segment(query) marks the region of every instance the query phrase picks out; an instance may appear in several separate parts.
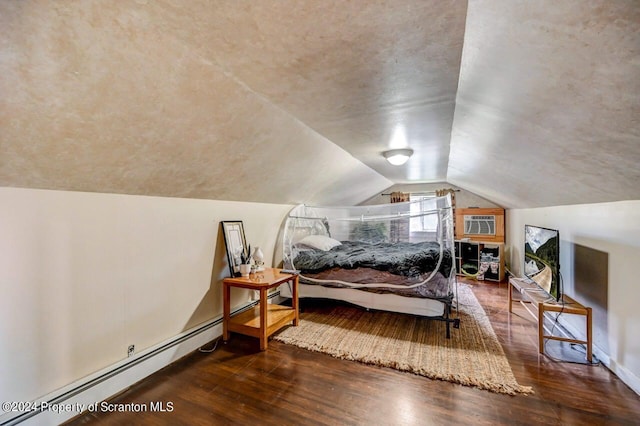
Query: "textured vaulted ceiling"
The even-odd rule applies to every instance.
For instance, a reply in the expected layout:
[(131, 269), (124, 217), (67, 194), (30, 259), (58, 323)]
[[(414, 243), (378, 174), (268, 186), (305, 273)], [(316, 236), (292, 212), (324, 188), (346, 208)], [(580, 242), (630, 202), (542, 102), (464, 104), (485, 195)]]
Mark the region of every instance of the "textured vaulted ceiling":
[(488, 0), (469, 2), (465, 40), (453, 128), (447, 180), (507, 207), (559, 205), (635, 199), (640, 199), (640, 3), (636, 0), (539, 0), (533, 1)]
[[(26, 0), (0, 2), (0, 186), (8, 186), (282, 203), (351, 204), (364, 200), (395, 183), (448, 181), (508, 207), (528, 207), (640, 198), (640, 2), (624, 1), (405, 0), (369, 1), (201, 1), (171, 0), (111, 2)], [(416, 152), (404, 167), (389, 166), (381, 155), (383, 150), (409, 146)]]

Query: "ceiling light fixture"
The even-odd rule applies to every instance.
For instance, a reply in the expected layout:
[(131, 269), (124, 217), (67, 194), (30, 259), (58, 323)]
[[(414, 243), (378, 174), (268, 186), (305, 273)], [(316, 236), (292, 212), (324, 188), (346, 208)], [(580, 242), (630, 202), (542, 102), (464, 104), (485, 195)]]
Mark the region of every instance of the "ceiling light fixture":
[(413, 149), (396, 149), (383, 152), (383, 155), (387, 160), (390, 164), (397, 166), (406, 163), (413, 153)]

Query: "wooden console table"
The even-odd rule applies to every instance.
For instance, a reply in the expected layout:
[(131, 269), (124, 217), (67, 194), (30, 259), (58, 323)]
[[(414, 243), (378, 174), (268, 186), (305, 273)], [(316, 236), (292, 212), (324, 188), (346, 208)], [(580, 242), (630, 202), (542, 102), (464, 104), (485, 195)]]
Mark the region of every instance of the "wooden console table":
[[(280, 269), (268, 268), (263, 271), (257, 272), (246, 277), (232, 277), (223, 279), (223, 308), (224, 312), (223, 323), (223, 341), (227, 343), (231, 331), (259, 338), (261, 350), (266, 350), (268, 345), (268, 337), (286, 325), (291, 322), (297, 327), (299, 321), (298, 298), (298, 275), (280, 273)], [(260, 294), (259, 304), (252, 308), (235, 315), (230, 315), (230, 287), (243, 288), (253, 290), (258, 290)], [(292, 307), (267, 303), (268, 290), (286, 282), (292, 282)]]
[[(592, 308), (584, 306), (578, 302), (566, 295), (562, 295), (562, 300), (558, 301), (554, 300), (534, 283), (524, 279), (509, 277), (508, 295), (509, 311), (511, 314), (513, 301), (520, 302), (531, 315), (538, 320), (539, 353), (544, 354), (544, 340), (549, 339), (581, 344), (586, 344), (586, 357), (588, 362), (592, 362)], [(547, 312), (558, 312), (586, 316), (586, 340), (581, 340), (553, 335), (551, 332), (544, 327), (544, 313)], [(513, 291), (515, 288), (522, 296), (518, 299), (513, 299)], [(529, 306), (534, 307), (532, 311)], [(550, 334), (545, 334), (546, 330)]]

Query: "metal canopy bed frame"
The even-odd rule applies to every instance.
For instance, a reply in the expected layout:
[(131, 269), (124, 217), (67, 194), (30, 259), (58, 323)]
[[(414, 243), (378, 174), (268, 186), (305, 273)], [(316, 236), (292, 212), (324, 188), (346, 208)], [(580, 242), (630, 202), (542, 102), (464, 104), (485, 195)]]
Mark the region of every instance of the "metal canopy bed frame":
[[(450, 338), (450, 325), (459, 328), (459, 318), (452, 318), (452, 308), (457, 293), (454, 246), (453, 217), (450, 195), (415, 201), (367, 206), (327, 207), (300, 205), (295, 207), (286, 218), (283, 235), (283, 267), (299, 272), (299, 296), (340, 300), (366, 308), (412, 314), (443, 321), (446, 325), (446, 337)], [(285, 285), (279, 290), (282, 296), (291, 297), (291, 290)]]

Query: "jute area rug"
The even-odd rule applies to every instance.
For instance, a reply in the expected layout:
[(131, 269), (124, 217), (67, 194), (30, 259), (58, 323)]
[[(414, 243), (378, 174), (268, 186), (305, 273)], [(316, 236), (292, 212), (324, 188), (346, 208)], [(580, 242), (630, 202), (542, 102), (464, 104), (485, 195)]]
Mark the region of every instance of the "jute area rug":
[(406, 371), (433, 379), (437, 379), (510, 395), (533, 393), (532, 389), (518, 384), (508, 363), (507, 359), (484, 311), (468, 285), (458, 285), (459, 316), (461, 321), (459, 329), (451, 329), (451, 339), (445, 338), (445, 325), (442, 321), (431, 320), (417, 316), (378, 311), (367, 311), (362, 308), (338, 304), (301, 313), (299, 326), (286, 328), (274, 336), (274, 340), (313, 351), (325, 353), (339, 358)]

